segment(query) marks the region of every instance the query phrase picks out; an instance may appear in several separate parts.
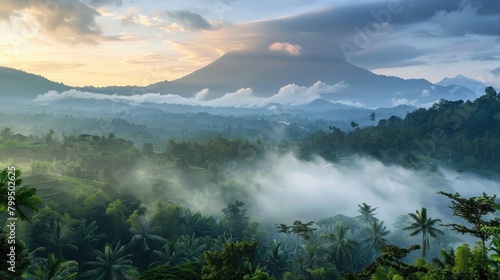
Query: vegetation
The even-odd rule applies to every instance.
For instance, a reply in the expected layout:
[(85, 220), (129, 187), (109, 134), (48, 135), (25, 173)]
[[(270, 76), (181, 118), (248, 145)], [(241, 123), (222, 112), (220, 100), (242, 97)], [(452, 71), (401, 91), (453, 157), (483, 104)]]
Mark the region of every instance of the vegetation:
[[(462, 170), (479, 172), (480, 176), (493, 177), (499, 172), (500, 134), (497, 115), (500, 110), (497, 92), (490, 91), (473, 102), (451, 102), (443, 100), (428, 109), (419, 109), (402, 118), (379, 119), (378, 125), (363, 127), (353, 120), (349, 132), (332, 126), (328, 131), (304, 130), (303, 135), (287, 130), (284, 141), (256, 137), (242, 138), (227, 136), (238, 129), (233, 126), (220, 135), (207, 134), (197, 141), (182, 139), (164, 139), (163, 144), (134, 142), (117, 136), (112, 132), (98, 135), (82, 133), (60, 136), (54, 131), (14, 139), (15, 131), (8, 126), (0, 130), (1, 159), (17, 158), (4, 163), (17, 169), (12, 175), (7, 168), (0, 173), (0, 199), (7, 202), (9, 181), (16, 182), (15, 213), (19, 219), (14, 251), (16, 255), (16, 273), (8, 273), (9, 232), (1, 231), (0, 278), (5, 279), (238, 279), (430, 279), (498, 279), (500, 268), (500, 221), (496, 216), (500, 207), (494, 195), (462, 197), (460, 193), (451, 194), (436, 166), (443, 165)], [(253, 178), (263, 172), (272, 172), (264, 159), (266, 155), (295, 153), (304, 160), (317, 160), (317, 155), (337, 166), (348, 165), (353, 155), (374, 157), (386, 163), (399, 164), (427, 174), (435, 183), (436, 197), (445, 199), (455, 219), (463, 219), (466, 224), (450, 218), (433, 219), (425, 207), (400, 217), (395, 226), (383, 214), (384, 204), (377, 207), (361, 201), (350, 202), (358, 212), (352, 217), (336, 213), (324, 213), (326, 218), (316, 221), (301, 221), (301, 217), (263, 218), (259, 204), (248, 194), (263, 191)], [(477, 244), (464, 243), (455, 238), (464, 234), (477, 238)], [(116, 127), (138, 128), (125, 121), (114, 120)], [(0, 217), (4, 223), (10, 215), (2, 203)], [(372, 114), (370, 118), (373, 123), (378, 115)], [(305, 181), (304, 193), (310, 192)], [(400, 237), (409, 235), (404, 243)], [(274, 204), (272, 196), (267, 203)]]

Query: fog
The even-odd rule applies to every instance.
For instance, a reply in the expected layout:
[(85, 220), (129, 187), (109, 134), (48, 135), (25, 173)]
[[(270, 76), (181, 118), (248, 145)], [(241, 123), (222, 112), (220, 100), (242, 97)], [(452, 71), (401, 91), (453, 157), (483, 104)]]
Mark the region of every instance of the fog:
[(320, 158), (305, 162), (290, 153), (285, 155), (269, 154), (260, 161), (257, 168), (251, 171), (239, 169), (227, 171), (236, 184), (230, 185), (241, 189), (231, 191), (232, 195), (227, 195), (228, 189), (223, 189), (212, 183), (207, 184), (195, 194), (189, 192), (183, 200), (187, 202), (190, 208), (221, 217), (220, 209), (237, 199), (245, 202), (250, 218), (266, 225), (273, 225), (277, 223), (291, 223), (295, 220), (315, 221), (341, 214), (353, 217), (358, 215), (358, 204), (366, 203), (378, 208), (376, 217), (385, 222), (391, 230), (395, 221), (401, 215), (411, 213), (426, 207), (430, 216), (435, 219), (440, 218), (443, 223), (464, 222), (452, 216), (450, 199), (436, 193), (439, 191), (458, 192), (464, 197), (479, 196), (484, 192), (490, 195), (495, 193), (499, 183), (471, 174), (460, 173), (444, 168), (440, 168), (434, 172), (409, 170), (399, 166), (387, 165), (373, 159), (354, 157), (343, 160), (341, 164), (333, 164)]

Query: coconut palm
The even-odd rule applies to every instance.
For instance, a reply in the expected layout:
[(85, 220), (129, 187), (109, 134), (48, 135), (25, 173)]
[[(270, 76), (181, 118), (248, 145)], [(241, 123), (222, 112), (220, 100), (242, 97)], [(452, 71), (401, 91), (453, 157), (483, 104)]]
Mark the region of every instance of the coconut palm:
[(271, 244), (271, 248), (267, 251), (265, 255), (265, 259), (264, 263), (267, 270), (271, 276), (279, 280), (281, 280), (284, 273), (289, 270), (289, 266), (292, 260), (292, 256), (284, 245), (276, 240), (273, 240)]
[(71, 236), (72, 241), (78, 248), (79, 253), (80, 257), (80, 263), (83, 263), (85, 261), (85, 257), (90, 255), (95, 245), (100, 241), (107, 237), (105, 234), (98, 234), (96, 231), (98, 230), (98, 226), (96, 221), (87, 224), (86, 219), (83, 219), (77, 226), (73, 228)]
[(82, 275), (85, 279), (98, 280), (114, 280), (123, 279), (127, 272), (134, 269), (132, 265), (131, 254), (124, 255), (125, 247), (118, 242), (114, 248), (108, 244), (105, 246), (104, 251), (95, 250), (93, 255), (96, 255), (96, 260), (85, 262), (84, 265), (90, 267), (90, 269)]
[(372, 208), (372, 206), (365, 203), (361, 203), (363, 204), (357, 206), (359, 207), (358, 212), (361, 214), (355, 217), (358, 221), (367, 224), (365, 225), (369, 225), (378, 220), (375, 216), (376, 215), (375, 211), (379, 208), (378, 207)]
[(408, 236), (415, 236), (422, 233), (422, 258), (426, 258), (427, 249), (430, 249), (430, 237), (436, 238), (439, 241), (437, 234), (441, 234), (444, 235), (444, 232), (435, 227), (437, 223), (442, 221), (439, 219), (433, 219), (427, 215), (427, 210), (424, 206), (419, 213), (418, 209), (415, 213), (408, 213), (409, 217), (413, 220), (413, 223), (402, 229), (410, 231), (412, 232)]
[(161, 260), (154, 262), (149, 265), (150, 268), (162, 265), (166, 265), (175, 266), (189, 261), (185, 256), (185, 253), (181, 239), (177, 239), (166, 242), (161, 251), (159, 250), (154, 250), (152, 254)]
[(77, 251), (78, 249), (75, 245), (71, 244), (68, 239), (69, 239), (67, 232), (64, 227), (62, 223), (61, 218), (57, 218), (50, 223), (50, 224), (46, 226), (46, 232), (42, 235), (43, 249), (50, 251), (55, 254), (57, 258), (63, 259), (63, 254), (61, 253), (65, 250), (72, 250)]
[(439, 268), (444, 269), (452, 269), (455, 265), (455, 253), (454, 248), (449, 248), (448, 250), (442, 249), (441, 248), (440, 253), (442, 260), (440, 258), (436, 257), (432, 259), (432, 263), (436, 264)]
[[(14, 196), (15, 198), (15, 204), (11, 207), (13, 207), (15, 211), (11, 211), (18, 217), (23, 220), (29, 220), (28, 214), (25, 211), (26, 208), (34, 211), (38, 211), (38, 207), (43, 201), (38, 197), (36, 195), (37, 190), (28, 186), (21, 186), (22, 182), (22, 178), (20, 180), (21, 172), (18, 168), (14, 171), (14, 180), (11, 180), (9, 177), (11, 171), (7, 167), (0, 172), (0, 201), (5, 202), (7, 201), (9, 190), (8, 191), (9, 181), (15, 181), (16, 191)], [(0, 213), (9, 210), (7, 203), (2, 203), (0, 206)]]
[(156, 229), (152, 224), (150, 220), (147, 216), (137, 216), (135, 220), (132, 224), (132, 226), (129, 230), (134, 235), (129, 243), (129, 245), (140, 243), (141, 245), (141, 249), (145, 252), (150, 251), (153, 246), (159, 243), (165, 242), (163, 238), (159, 236), (154, 234)]
[(351, 232), (349, 227), (339, 224), (337, 224), (334, 229), (333, 233), (328, 237), (332, 242), (329, 247), (330, 247), (330, 257), (334, 260), (337, 265), (339, 269), (343, 268), (346, 263), (353, 259), (355, 253), (359, 247), (359, 243), (352, 238), (351, 237)]
[(28, 270), (27, 276), (22, 278), (29, 280), (64, 280), (75, 279), (77, 275), (78, 267), (78, 263), (75, 261), (69, 261), (61, 259), (56, 258), (52, 252), (46, 259), (42, 258), (36, 260), (34, 266), (29, 269)]
[(370, 244), (370, 251), (374, 249), (377, 255), (381, 248), (381, 247), (388, 244), (388, 240), (384, 237), (386, 236), (390, 233), (384, 225), (384, 221), (377, 221), (377, 220), (370, 224), (368, 228), (368, 238), (364, 239), (362, 243), (366, 243)]
[(203, 257), (203, 253), (205, 250), (206, 246), (203, 242), (201, 237), (195, 237), (195, 236), (194, 232), (192, 235), (186, 235), (181, 237), (180, 239), (184, 253), (185, 257), (191, 262), (193, 262), (200, 261)]

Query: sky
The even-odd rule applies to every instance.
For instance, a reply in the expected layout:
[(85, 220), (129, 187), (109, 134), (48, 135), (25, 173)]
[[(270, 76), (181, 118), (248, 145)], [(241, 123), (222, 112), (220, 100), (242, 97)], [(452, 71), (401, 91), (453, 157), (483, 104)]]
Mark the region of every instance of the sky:
[(500, 85), (500, 0), (395, 0), (383, 1), (361, 0), (289, 0), (285, 1), (213, 0), (172, 1), (132, 0), (1, 0), (0, 5), (0, 65), (39, 74), (51, 80), (73, 86), (147, 85), (160, 81), (177, 79), (214, 61), (225, 53), (236, 50), (263, 51), (278, 55), (303, 56), (311, 55), (334, 56), (377, 73), (405, 78), (424, 78), (435, 83), (445, 77), (453, 77), (459, 74), (496, 86)]

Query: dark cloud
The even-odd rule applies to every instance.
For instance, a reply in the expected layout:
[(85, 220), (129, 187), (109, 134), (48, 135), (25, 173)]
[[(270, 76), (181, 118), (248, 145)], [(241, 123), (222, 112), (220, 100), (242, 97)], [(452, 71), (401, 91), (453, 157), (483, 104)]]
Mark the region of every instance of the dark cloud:
[[(15, 0), (5, 0), (0, 3), (0, 20), (13, 21), (20, 13), (30, 20), (23, 23), (28, 26), (31, 33), (40, 32), (53, 37), (61, 41), (72, 44), (85, 43), (97, 43), (103, 40), (118, 40), (112, 37), (102, 36), (102, 31), (100, 27), (96, 22), (96, 17), (100, 16), (99, 12), (94, 8), (81, 1), (68, 1), (48, 0), (44, 1), (34, 0), (25, 0), (21, 1)], [(117, 3), (120, 1), (108, 1), (100, 0), (94, 1), (96, 4)]]
[(498, 67), (490, 71), (493, 75), (498, 76), (500, 76), (500, 67)]
[(123, 4), (121, 0), (87, 0), (88, 4), (94, 7), (101, 7), (111, 5), (117, 6), (121, 6)]
[[(326, 54), (352, 61), (362, 66), (389, 65), (407, 65), (423, 63), (415, 58), (443, 47), (449, 47), (451, 37), (460, 37), (468, 35), (500, 35), (500, 18), (499, 1), (487, 0), (462, 1), (452, 0), (396, 0), (344, 5), (277, 19), (264, 21), (239, 26), (231, 33), (235, 37), (243, 37), (249, 48), (264, 50), (273, 42), (288, 42), (302, 46), (305, 54)], [(494, 50), (494, 46), (481, 46), (481, 53)], [(429, 40), (429, 46), (423, 47), (425, 40)], [(458, 50), (461, 45), (455, 45)]]
[(194, 30), (207, 30), (214, 29), (214, 26), (208, 22), (209, 21), (200, 15), (200, 14), (185, 10), (181, 10), (177, 11), (171, 11), (166, 13), (170, 16), (170, 17), (179, 21), (184, 25)]

